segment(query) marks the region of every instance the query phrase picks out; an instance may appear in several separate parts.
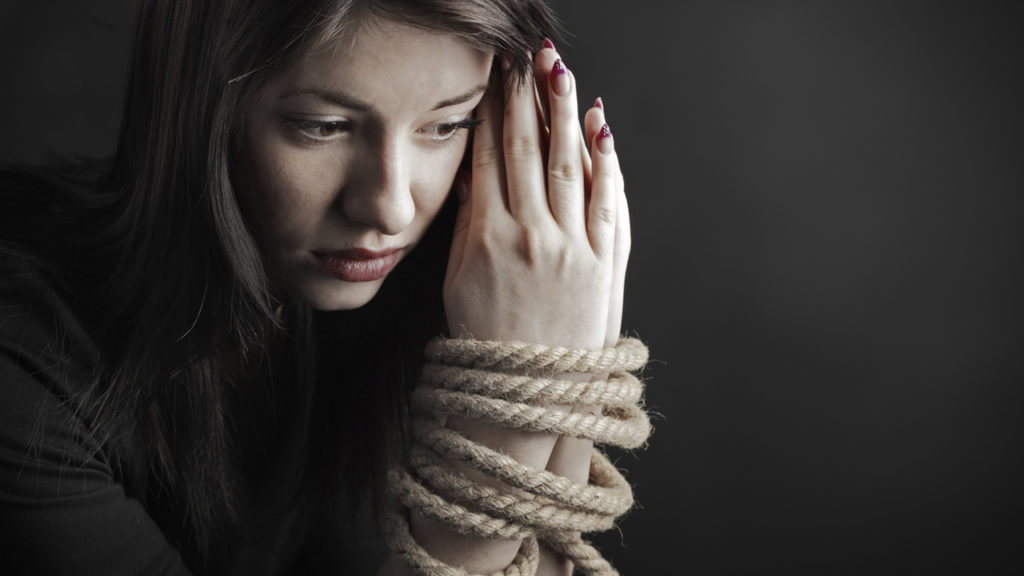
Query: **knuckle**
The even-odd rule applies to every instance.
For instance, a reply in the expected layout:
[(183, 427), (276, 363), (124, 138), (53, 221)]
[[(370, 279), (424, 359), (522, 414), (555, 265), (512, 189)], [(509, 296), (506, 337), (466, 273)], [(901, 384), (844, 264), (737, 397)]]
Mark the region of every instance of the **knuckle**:
[(612, 207), (606, 206), (596, 208), (595, 217), (599, 223), (611, 225), (615, 223), (616, 217), (615, 211)]
[(578, 162), (568, 161), (559, 161), (552, 163), (549, 167), (549, 175), (553, 182), (560, 183), (574, 183), (580, 180), (581, 170)]
[(507, 240), (504, 234), (495, 227), (489, 226), (482, 226), (478, 233), (476, 240), (473, 244), (476, 255), (484, 264), (492, 263), (501, 259), (507, 245)]
[(504, 142), (505, 152), (508, 157), (513, 158), (523, 158), (537, 155), (539, 152), (539, 143), (537, 139), (529, 135), (506, 135)]
[(497, 165), (501, 159), (498, 149), (493, 146), (478, 146), (474, 151), (472, 158), (472, 165), (474, 169), (479, 169)]
[(521, 226), (519, 233), (519, 253), (528, 260), (532, 261), (545, 259), (554, 250), (555, 243), (550, 235), (536, 227), (532, 226)]

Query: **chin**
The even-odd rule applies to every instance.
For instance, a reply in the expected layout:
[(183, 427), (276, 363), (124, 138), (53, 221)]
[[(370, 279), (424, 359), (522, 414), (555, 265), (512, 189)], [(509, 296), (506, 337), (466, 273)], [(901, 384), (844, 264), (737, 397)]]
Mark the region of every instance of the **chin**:
[(299, 287), (295, 294), (299, 298), (313, 309), (323, 311), (336, 311), (357, 309), (369, 303), (379, 291), (383, 283), (384, 279), (368, 282), (347, 282), (334, 279), (313, 282)]
[(334, 311), (353, 310), (365, 306), (377, 295), (387, 277), (366, 281), (357, 282), (343, 280), (327, 273), (314, 263), (280, 259), (276, 267), (276, 289), (288, 295), (289, 299), (297, 300), (317, 311)]

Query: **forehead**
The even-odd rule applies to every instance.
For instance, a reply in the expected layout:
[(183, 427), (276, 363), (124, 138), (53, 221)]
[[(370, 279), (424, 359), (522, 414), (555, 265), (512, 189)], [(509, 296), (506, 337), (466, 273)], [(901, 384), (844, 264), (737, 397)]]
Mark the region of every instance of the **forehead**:
[(430, 105), (485, 82), (489, 76), (493, 53), (472, 47), (455, 35), (415, 27), (389, 20), (371, 17), (353, 23), (339, 36), (297, 58), (273, 80), (271, 91), (280, 96), (290, 93), (309, 91), (338, 92), (353, 96), (383, 110), (402, 110)]

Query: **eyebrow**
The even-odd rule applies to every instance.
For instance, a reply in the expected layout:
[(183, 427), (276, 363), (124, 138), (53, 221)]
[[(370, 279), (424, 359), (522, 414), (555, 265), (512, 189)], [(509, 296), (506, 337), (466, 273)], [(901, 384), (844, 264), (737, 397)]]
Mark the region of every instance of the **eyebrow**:
[(440, 102), (433, 107), (432, 110), (437, 110), (448, 107), (464, 103), (471, 100), (478, 95), (486, 91), (488, 87), (487, 84), (481, 84), (460, 95)]
[[(281, 97), (284, 99), (304, 95), (314, 96), (339, 106), (364, 112), (368, 112), (374, 110), (372, 105), (339, 91), (331, 91), (312, 88), (300, 89), (286, 93)], [(430, 110), (437, 110), (467, 102), (487, 90), (487, 84), (481, 84), (464, 93), (448, 99), (443, 100), (434, 105)]]

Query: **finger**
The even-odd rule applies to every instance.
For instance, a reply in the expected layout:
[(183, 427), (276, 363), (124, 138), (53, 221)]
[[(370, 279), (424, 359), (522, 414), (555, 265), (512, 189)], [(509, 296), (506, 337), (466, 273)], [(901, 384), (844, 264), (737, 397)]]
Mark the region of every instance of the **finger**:
[(502, 145), (502, 128), (504, 112), (503, 93), (501, 74), (496, 72), (492, 77), (490, 87), (477, 109), (477, 118), (483, 121), (474, 131), (472, 157), (472, 177), (470, 190), (475, 211), (480, 218), (496, 217), (500, 212), (506, 212), (507, 200), (505, 193), (506, 178)]
[(617, 155), (614, 146), (614, 139), (607, 124), (603, 122), (603, 112), (593, 111), (587, 116), (590, 122), (601, 121), (601, 128), (595, 131), (591, 141), (591, 154), (593, 165), (593, 178), (587, 216), (587, 234), (595, 254), (601, 259), (613, 262), (617, 228), (619, 224), (617, 211), (619, 206), (621, 185)]
[(508, 184), (507, 189), (509, 209), (513, 217), (522, 222), (536, 222), (549, 213), (544, 192), (544, 166), (542, 154), (542, 140), (536, 105), (534, 80), (530, 77), (518, 83), (506, 82), (505, 90), (506, 98), (504, 114), (503, 137), (504, 158)]
[[(595, 248), (595, 252), (607, 256), (608, 229), (606, 223), (600, 222), (601, 216), (595, 212), (603, 210), (600, 203), (612, 201), (616, 204), (611, 245), (612, 275), (605, 347), (614, 346), (620, 336), (623, 307), (626, 270), (631, 244), (630, 220), (623, 180), (610, 130), (605, 133), (606, 120), (603, 102), (599, 97), (587, 114), (584, 121), (585, 129), (594, 159), (595, 181), (591, 189), (597, 192), (596, 203), (592, 194), (588, 217), (588, 231), (591, 235), (592, 242), (596, 240), (601, 246)], [(606, 194), (610, 191), (615, 196), (612, 200)], [(599, 231), (600, 226), (606, 227)]]
[(628, 259), (631, 247), (631, 236), (629, 212), (626, 195), (619, 179), (615, 237), (613, 251), (613, 264), (612, 285), (606, 341), (606, 346), (612, 346), (618, 341), (621, 331), (624, 297), (624, 288)]
[(555, 219), (567, 230), (584, 230), (584, 188), (583, 165), (580, 151), (582, 146), (574, 79), (571, 73), (559, 59), (555, 61), (549, 79), (550, 136), (548, 164), (548, 201)]
[[(538, 52), (535, 58), (535, 75), (539, 94), (548, 94), (550, 73), (556, 60), (560, 57), (553, 44), (546, 40), (545, 48)], [(592, 134), (581, 134), (580, 145), (580, 156), (583, 167), (584, 181), (584, 188), (589, 194), (592, 170), (590, 156), (585, 143), (590, 142)], [(545, 103), (541, 103), (539, 107), (543, 125), (546, 130), (549, 118)], [(599, 123), (595, 129), (600, 127)]]
[(593, 180), (593, 170), (591, 153), (586, 144), (594, 142), (594, 138), (600, 129), (604, 122), (604, 113), (603, 102), (601, 98), (597, 98), (590, 109), (586, 113), (584, 117), (584, 123), (582, 128), (581, 155), (583, 166), (586, 206), (589, 206)]
[[(604, 107), (602, 98), (597, 98), (592, 106), (585, 115), (584, 120), (585, 141), (592, 144), (595, 138), (598, 134), (605, 121)], [(590, 153), (587, 151), (587, 161), (590, 162)]]
[(541, 102), (542, 117), (545, 128), (549, 125), (548, 107), (547, 97), (550, 89), (548, 80), (555, 60), (561, 58), (553, 45), (545, 44), (544, 48), (537, 53), (534, 58), (535, 70), (535, 75), (538, 92), (542, 97)]

